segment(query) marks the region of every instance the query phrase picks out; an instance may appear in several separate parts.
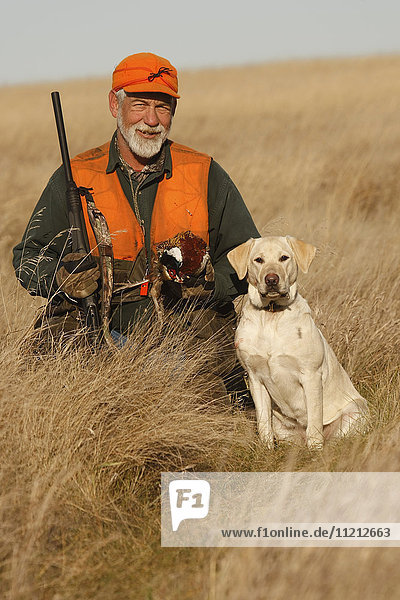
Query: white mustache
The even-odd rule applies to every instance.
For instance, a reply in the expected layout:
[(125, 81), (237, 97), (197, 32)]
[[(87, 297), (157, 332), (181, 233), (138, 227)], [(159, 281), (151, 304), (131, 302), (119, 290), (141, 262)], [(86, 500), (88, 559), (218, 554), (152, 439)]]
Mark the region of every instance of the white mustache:
[(139, 131), (146, 134), (152, 134), (163, 133), (166, 129), (161, 125), (154, 127), (147, 126), (139, 123), (135, 124), (135, 125), (131, 126), (134, 131)]

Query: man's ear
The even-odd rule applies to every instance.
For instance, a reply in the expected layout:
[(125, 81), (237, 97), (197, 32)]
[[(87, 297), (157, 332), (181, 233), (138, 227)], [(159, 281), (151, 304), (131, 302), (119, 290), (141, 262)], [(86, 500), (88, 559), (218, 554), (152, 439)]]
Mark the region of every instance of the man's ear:
[(294, 253), (295, 259), (298, 265), (303, 273), (307, 273), (310, 265), (315, 256), (317, 249), (316, 247), (310, 244), (297, 239), (291, 236), (286, 236), (286, 240), (292, 249)]
[(248, 268), (248, 261), (250, 252), (253, 246), (255, 240), (251, 237), (249, 240), (228, 252), (227, 257), (230, 263), (235, 270), (240, 280), (246, 276)]
[(177, 106), (177, 99), (175, 97), (171, 97), (171, 116), (173, 117), (175, 114)]
[(111, 113), (114, 118), (117, 118), (118, 112), (118, 99), (115, 92), (112, 89), (109, 93), (109, 108)]

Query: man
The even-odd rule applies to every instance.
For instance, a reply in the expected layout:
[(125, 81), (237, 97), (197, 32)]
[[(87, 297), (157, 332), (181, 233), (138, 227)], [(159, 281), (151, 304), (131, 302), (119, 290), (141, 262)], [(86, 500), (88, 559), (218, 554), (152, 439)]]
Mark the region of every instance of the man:
[[(177, 72), (168, 60), (150, 53), (129, 55), (114, 70), (109, 98), (110, 112), (117, 122), (117, 129), (109, 143), (79, 155), (71, 161), (73, 176), (78, 187), (89, 188), (96, 207), (104, 214), (111, 235), (113, 248), (114, 289), (110, 326), (114, 334), (125, 334), (137, 317), (154, 306), (144, 287), (135, 284), (147, 279), (152, 270), (152, 260), (160, 243), (188, 231), (204, 241), (208, 248), (214, 273), (210, 281), (202, 272), (182, 283), (170, 282), (161, 289), (172, 306), (184, 295), (181, 291), (194, 285), (196, 290), (203, 289), (202, 303), (213, 320), (221, 324), (232, 312), (232, 299), (245, 291), (226, 257), (228, 251), (250, 238), (259, 236), (251, 217), (238, 191), (225, 171), (208, 156), (170, 141), (168, 136), (179, 96)], [(21, 242), (14, 249), (14, 267), (19, 280), (29, 293), (49, 298), (52, 314), (63, 314), (64, 309), (72, 313), (76, 300), (98, 291), (100, 273), (96, 266), (78, 260), (71, 253), (68, 218), (65, 199), (66, 185), (63, 171), (60, 167), (52, 176), (35, 209)], [(83, 202), (87, 232), (92, 250), (96, 254), (96, 240), (91, 230), (86, 208)]]

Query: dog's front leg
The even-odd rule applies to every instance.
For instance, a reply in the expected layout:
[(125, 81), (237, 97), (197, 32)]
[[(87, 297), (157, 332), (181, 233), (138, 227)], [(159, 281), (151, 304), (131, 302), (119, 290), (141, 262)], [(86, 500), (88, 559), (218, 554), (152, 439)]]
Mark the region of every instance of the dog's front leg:
[(256, 409), (257, 425), (260, 437), (267, 446), (269, 450), (274, 448), (274, 436), (272, 426), (272, 415), (271, 398), (266, 388), (259, 379), (249, 374), (249, 384), (251, 393)]
[(301, 384), (304, 390), (307, 414), (307, 421), (306, 436), (308, 449), (321, 449), (323, 446), (323, 399), (322, 376), (318, 370), (317, 372), (305, 372), (301, 379)]

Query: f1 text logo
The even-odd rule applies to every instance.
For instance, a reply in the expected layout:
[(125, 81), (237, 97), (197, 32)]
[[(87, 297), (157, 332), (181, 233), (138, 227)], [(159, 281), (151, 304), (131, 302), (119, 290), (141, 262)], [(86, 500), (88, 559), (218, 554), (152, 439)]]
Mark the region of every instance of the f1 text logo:
[(183, 480), (174, 480), (169, 483), (169, 494), (172, 523), (172, 530), (176, 532), (182, 520), (189, 519), (198, 519), (205, 518), (209, 512), (210, 492), (210, 485), (208, 481), (204, 480), (193, 480), (185, 479)]

